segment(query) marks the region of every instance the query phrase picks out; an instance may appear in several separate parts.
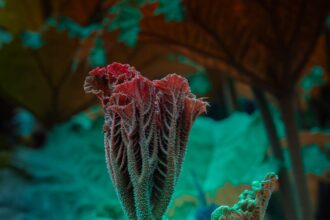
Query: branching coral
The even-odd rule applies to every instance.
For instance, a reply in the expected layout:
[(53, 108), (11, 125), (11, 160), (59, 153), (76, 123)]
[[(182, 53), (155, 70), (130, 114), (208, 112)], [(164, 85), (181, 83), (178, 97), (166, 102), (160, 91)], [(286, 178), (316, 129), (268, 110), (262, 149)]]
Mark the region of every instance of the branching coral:
[(179, 176), (186, 148), (189, 131), (194, 121), (198, 115), (206, 111), (206, 102), (197, 98), (191, 93), (187, 80), (175, 74), (169, 75), (161, 80), (152, 81), (144, 77), (132, 67), (118, 63), (114, 63), (102, 68), (97, 68), (91, 71), (85, 82), (85, 91), (97, 95), (103, 105), (105, 116), (104, 130), (106, 158), (110, 175), (125, 213), (129, 219), (161, 219), (166, 210), (169, 203)]
[(271, 173), (265, 177), (263, 181), (257, 181), (252, 183), (252, 190), (245, 190), (239, 197), (239, 201), (232, 207), (225, 206), (221, 206), (215, 210), (212, 214), (212, 220), (263, 220), (264, 218), (266, 209), (270, 198), (272, 193), (277, 188), (277, 184), (278, 178), (275, 174)]

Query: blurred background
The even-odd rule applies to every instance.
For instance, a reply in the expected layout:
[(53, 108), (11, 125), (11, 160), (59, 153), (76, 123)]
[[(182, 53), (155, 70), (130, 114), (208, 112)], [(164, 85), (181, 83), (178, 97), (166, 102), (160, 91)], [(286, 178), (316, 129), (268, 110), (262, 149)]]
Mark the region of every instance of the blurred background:
[(219, 205), (234, 205), (238, 196), (253, 180), (260, 180), (269, 172), (276, 172), (280, 178), (279, 191), (274, 194), (269, 205), (266, 218), (270, 220), (329, 219), (328, 202), (330, 198), (330, 72), (330, 2), (326, 0), (305, 1), (301, 0), (249, 0), (121, 0), (0, 0), (0, 220), (46, 220), (125, 219), (106, 169), (103, 142), (103, 113), (95, 97), (85, 94), (83, 88), (84, 78), (93, 67), (106, 65), (113, 62), (129, 63), (149, 79), (159, 79), (170, 73), (176, 73), (188, 78), (193, 93), (200, 97), (206, 97), (210, 105), (207, 114), (198, 118), (191, 130), (183, 170), (167, 213), (167, 219), (210, 219), (211, 212)]

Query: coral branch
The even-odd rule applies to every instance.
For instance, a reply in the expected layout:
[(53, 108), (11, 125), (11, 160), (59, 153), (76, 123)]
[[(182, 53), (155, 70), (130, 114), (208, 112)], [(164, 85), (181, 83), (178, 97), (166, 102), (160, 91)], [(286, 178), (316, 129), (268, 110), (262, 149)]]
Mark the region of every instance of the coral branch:
[(278, 178), (274, 173), (270, 173), (266, 175), (263, 181), (257, 181), (252, 183), (252, 190), (246, 190), (239, 196), (239, 200), (233, 207), (225, 206), (221, 206), (215, 210), (212, 214), (211, 220), (263, 220), (265, 215), (266, 210), (272, 193), (277, 189)]

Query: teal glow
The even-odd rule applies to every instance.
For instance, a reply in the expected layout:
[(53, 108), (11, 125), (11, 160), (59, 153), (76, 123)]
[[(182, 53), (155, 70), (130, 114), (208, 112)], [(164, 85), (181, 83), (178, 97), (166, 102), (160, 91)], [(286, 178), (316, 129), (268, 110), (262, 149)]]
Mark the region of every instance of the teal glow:
[(2, 46), (2, 45), (10, 43), (13, 39), (12, 34), (0, 28), (0, 50)]
[(90, 63), (93, 66), (91, 67), (101, 66), (105, 66), (107, 62), (106, 57), (106, 52), (103, 46), (103, 40), (100, 38), (96, 38), (95, 41), (95, 45), (93, 49), (91, 51), (88, 58)]
[(48, 19), (48, 25), (51, 27), (57, 27), (60, 32), (65, 31), (67, 31), (69, 36), (72, 37), (77, 37), (81, 39), (83, 39), (89, 36), (94, 32), (99, 30), (102, 28), (100, 24), (94, 23), (96, 24), (91, 24), (87, 26), (82, 26), (79, 24), (68, 18), (62, 17), (60, 19), (56, 20), (53, 18)]
[(324, 82), (323, 76), (324, 74), (324, 70), (322, 66), (315, 65), (317, 66), (313, 66), (308, 74), (302, 79), (300, 83), (300, 87), (304, 90), (306, 98), (309, 98), (311, 90), (316, 86), (319, 86), (323, 84)]
[(0, 0), (0, 9), (5, 7), (6, 5), (6, 1), (4, 0)]
[[(302, 150), (303, 158), (303, 162), (306, 174), (307, 173), (314, 174), (318, 176), (323, 176), (330, 168), (330, 161), (327, 156), (326, 152), (322, 151), (320, 147), (318, 145), (314, 144), (312, 145), (305, 146)], [(285, 152), (286, 160), (286, 165), (290, 170), (290, 162), (288, 149), (287, 148)]]
[[(240, 113), (238, 112), (233, 114), (228, 118), (215, 124), (212, 130), (214, 136), (213, 140), (214, 148), (211, 161), (208, 170), (208, 177), (205, 182), (205, 188), (212, 191), (221, 187), (228, 182), (237, 185), (244, 183), (247, 184), (257, 179), (262, 179), (268, 172), (275, 172), (278, 170), (280, 163), (274, 158), (265, 156), (269, 148), (269, 143), (262, 119), (258, 111), (251, 116), (245, 113)], [(283, 126), (278, 118), (275, 118), (276, 125), (281, 136), (282, 136), (281, 131)], [(223, 172), (218, 172), (220, 170)]]
[(170, 0), (172, 1), (164, 0), (159, 0), (159, 5), (157, 9), (154, 11), (155, 15), (164, 14), (166, 20), (169, 21), (173, 20), (178, 21), (182, 21), (184, 17), (182, 5), (180, 0)]
[(140, 31), (139, 23), (142, 17), (142, 15), (138, 7), (135, 7), (131, 5), (128, 1), (122, 1), (114, 6), (110, 9), (109, 13), (116, 16), (110, 23), (108, 27), (109, 31), (114, 31), (112, 30), (120, 29), (120, 33), (118, 39), (121, 42), (123, 42), (129, 46), (133, 47), (136, 43), (138, 35)]
[(209, 79), (205, 72), (200, 72), (202, 73), (197, 73), (189, 76), (188, 78), (187, 76), (192, 92), (195, 94), (202, 95), (206, 95), (211, 89), (211, 84)]
[(34, 116), (29, 112), (23, 109), (18, 109), (16, 113), (16, 117), (14, 118), (14, 122), (16, 126), (16, 131), (19, 135), (26, 136), (31, 135), (36, 124), (36, 120)]
[(326, 20), (326, 26), (329, 30), (330, 28), (330, 16), (329, 14)]
[(42, 35), (38, 32), (37, 32), (28, 31), (21, 34), (21, 38), (23, 46), (24, 46), (28, 48), (34, 49), (38, 49), (42, 47), (43, 45)]

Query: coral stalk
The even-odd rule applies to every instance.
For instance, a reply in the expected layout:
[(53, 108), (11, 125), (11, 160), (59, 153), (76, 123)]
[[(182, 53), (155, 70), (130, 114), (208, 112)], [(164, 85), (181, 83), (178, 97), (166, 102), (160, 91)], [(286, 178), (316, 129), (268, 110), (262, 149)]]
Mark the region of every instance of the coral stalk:
[(165, 212), (169, 203), (179, 176), (186, 149), (187, 140), (191, 126), (198, 115), (206, 111), (206, 103), (201, 99), (197, 99), (191, 92), (187, 80), (175, 74), (171, 74), (160, 80), (152, 81), (144, 77), (131, 66), (114, 63), (102, 68), (97, 68), (91, 71), (85, 82), (85, 91), (97, 95), (104, 109), (105, 118), (104, 129), (106, 159), (110, 175), (125, 213), (129, 219), (161, 219)]

